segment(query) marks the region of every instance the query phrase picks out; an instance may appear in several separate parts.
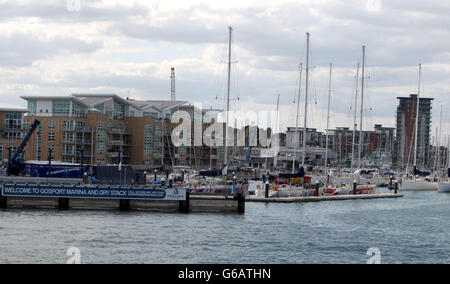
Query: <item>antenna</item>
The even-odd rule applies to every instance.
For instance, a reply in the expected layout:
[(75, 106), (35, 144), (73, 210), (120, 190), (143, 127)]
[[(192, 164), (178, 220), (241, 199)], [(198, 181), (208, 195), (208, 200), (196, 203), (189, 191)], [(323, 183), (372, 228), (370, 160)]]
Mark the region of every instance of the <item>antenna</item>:
[(171, 69), (171, 101), (176, 101), (175, 83), (175, 69), (173, 66)]

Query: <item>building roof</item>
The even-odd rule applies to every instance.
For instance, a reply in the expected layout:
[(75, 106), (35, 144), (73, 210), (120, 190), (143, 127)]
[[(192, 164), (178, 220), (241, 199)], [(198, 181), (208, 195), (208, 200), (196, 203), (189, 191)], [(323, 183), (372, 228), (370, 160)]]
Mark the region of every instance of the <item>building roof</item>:
[(23, 96), (19, 97), (21, 98), (28, 101), (29, 100), (59, 100), (71, 100), (77, 103), (86, 107), (90, 107), (90, 105), (88, 105), (82, 101), (78, 99), (78, 98), (71, 95), (67, 95), (65, 96)]
[(25, 113), (30, 111), (28, 109), (14, 108), (0, 108), (0, 112), (21, 112)]

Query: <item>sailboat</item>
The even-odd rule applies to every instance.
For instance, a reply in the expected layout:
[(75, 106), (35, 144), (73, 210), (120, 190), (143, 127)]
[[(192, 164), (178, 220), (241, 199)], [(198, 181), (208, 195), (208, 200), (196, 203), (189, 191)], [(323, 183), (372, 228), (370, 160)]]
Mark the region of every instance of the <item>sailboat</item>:
[(432, 191), (437, 190), (437, 183), (435, 182), (427, 181), (426, 179), (418, 178), (417, 179), (417, 175), (421, 172), (417, 168), (418, 135), (419, 117), (420, 106), (421, 76), (422, 65), (419, 63), (419, 78), (417, 99), (416, 106), (417, 106), (416, 110), (415, 129), (414, 134), (415, 132), (414, 151), (414, 168), (413, 179), (406, 179), (401, 181), (401, 185), (400, 190), (405, 191)]
[[(359, 157), (359, 166), (361, 169), (361, 162), (363, 139), (363, 118), (364, 96), (364, 90), (365, 52), (365, 45), (362, 48), (363, 57), (362, 70), (362, 78), (361, 85), (362, 83), (361, 94), (361, 107), (360, 136)], [(323, 195), (338, 195), (353, 194), (353, 184), (347, 184), (342, 186), (338, 185), (331, 185), (326, 187), (323, 191)], [(372, 184), (365, 184), (361, 185), (357, 185), (356, 190), (356, 194), (370, 194), (374, 192), (376, 185)], [(356, 103), (355, 105), (354, 135), (353, 140), (355, 140), (356, 124)], [(352, 164), (353, 166), (354, 160), (354, 144), (353, 142)], [(359, 63), (357, 66), (357, 78), (359, 74)], [(331, 65), (330, 67), (330, 83), (331, 81)], [(357, 90), (356, 92), (356, 98), (357, 96)], [(357, 98), (354, 99), (357, 101)], [(357, 83), (358, 86), (358, 80)]]
[(448, 159), (447, 177), (447, 181), (446, 182), (444, 181), (438, 183), (438, 192), (445, 193), (449, 193), (450, 191), (450, 151), (449, 153), (450, 147), (450, 136), (449, 138), (449, 142), (447, 147), (448, 155), (447, 159)]

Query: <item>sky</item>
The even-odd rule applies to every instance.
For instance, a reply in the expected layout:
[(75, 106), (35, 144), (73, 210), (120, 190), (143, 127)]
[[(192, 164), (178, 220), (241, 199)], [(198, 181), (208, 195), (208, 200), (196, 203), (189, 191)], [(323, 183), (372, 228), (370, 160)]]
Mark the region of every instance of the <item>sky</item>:
[(21, 95), (68, 95), (72, 93), (112, 93), (136, 99), (170, 99), (170, 67), (176, 68), (176, 98), (202, 105), (206, 108), (225, 108), (227, 74), (228, 26), (233, 28), (232, 42), (231, 109), (236, 111), (255, 110), (276, 110), (277, 98), (280, 94), (280, 127), (295, 126), (300, 63), (303, 67), (298, 125), (303, 127), (305, 106), (306, 32), (310, 33), (310, 48), (308, 118), (308, 127), (326, 129), (328, 99), (329, 65), (333, 63), (331, 97), (330, 128), (353, 125), (356, 64), (362, 61), (362, 46), (366, 45), (366, 54), (363, 128), (371, 130), (376, 123), (394, 127), (398, 96), (407, 96), (418, 91), (418, 64), (422, 63), (421, 96), (435, 98), (433, 108), (433, 136), (439, 126), (441, 104), (443, 108), (442, 144), (450, 131), (450, 103), (450, 0), (421, 1), (417, 0), (279, 0), (275, 1), (253, 0), (228, 1), (178, 0), (123, 1), (113, 0), (76, 0), (10, 1), (0, 0), (0, 107), (26, 107)]

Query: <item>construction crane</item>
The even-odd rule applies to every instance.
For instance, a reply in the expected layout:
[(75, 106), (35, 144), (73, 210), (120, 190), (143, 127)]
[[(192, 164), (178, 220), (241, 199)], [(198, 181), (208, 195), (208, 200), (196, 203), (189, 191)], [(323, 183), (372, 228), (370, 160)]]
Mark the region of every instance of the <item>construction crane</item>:
[(171, 69), (171, 101), (176, 101), (175, 83), (175, 69), (173, 66)]
[(24, 157), (24, 151), (27, 144), (33, 133), (36, 129), (39, 126), (40, 122), (39, 120), (35, 120), (27, 134), (20, 145), (17, 149), (16, 153), (11, 157), (11, 154), (9, 157), (7, 172), (8, 176), (11, 175), (20, 175), (24, 170), (24, 163), (23, 165)]

